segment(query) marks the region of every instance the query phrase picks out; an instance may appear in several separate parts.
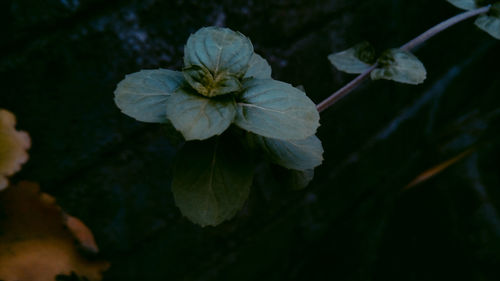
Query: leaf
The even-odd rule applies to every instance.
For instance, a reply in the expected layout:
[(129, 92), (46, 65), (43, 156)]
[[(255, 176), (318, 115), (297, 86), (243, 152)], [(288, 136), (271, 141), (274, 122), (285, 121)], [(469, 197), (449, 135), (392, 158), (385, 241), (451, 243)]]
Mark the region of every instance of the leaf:
[(303, 85), (299, 85), (295, 87), (297, 89), (301, 91), (302, 92), (306, 93), (305, 88)]
[(289, 140), (304, 139), (315, 134), (316, 130), (319, 126), (319, 114), (314, 103), (301, 91), (286, 83), (270, 79), (251, 79), (244, 82), (244, 91), (237, 105), (237, 115), (235, 121), (236, 125), (246, 130), (262, 136), (278, 139)]
[(252, 56), (250, 61), (248, 65), (248, 69), (244, 76), (244, 78), (252, 78), (250, 77), (261, 79), (271, 79), (272, 70), (271, 67), (267, 61), (259, 55), (255, 53)]
[(362, 73), (371, 67), (371, 65), (375, 63), (376, 58), (375, 55), (375, 51), (372, 45), (367, 42), (363, 42), (347, 50), (337, 53), (331, 54), (327, 57), (333, 65), (339, 70), (347, 73), (354, 74), (358, 74)]
[(166, 106), (168, 97), (184, 83), (184, 79), (182, 73), (165, 69), (158, 69), (156, 70), (143, 70), (129, 75), (117, 85), (115, 92), (115, 103), (121, 110), (125, 114), (139, 121), (146, 122), (151, 122), (162, 123), (167, 122)]
[(290, 173), (287, 179), (291, 187), (295, 190), (299, 190), (303, 189), (307, 187), (314, 177), (314, 169), (309, 169), (301, 171), (297, 170), (290, 170)]
[(225, 94), (239, 90), (238, 85), (235, 81), (243, 77), (248, 68), (248, 64), (253, 54), (253, 47), (249, 39), (240, 33), (227, 28), (213, 27), (206, 27), (199, 30), (190, 36), (185, 47), (185, 51), (184, 62), (185, 66), (184, 75), (190, 85), (201, 94), (210, 97)]
[(428, 180), (433, 177), (442, 172), (465, 157), (470, 155), (474, 150), (475, 149), (469, 149), (465, 151), (454, 157), (435, 166), (427, 170), (420, 174), (413, 180), (407, 185), (402, 189), (406, 190), (409, 189)]
[(88, 227), (79, 219), (70, 215), (66, 214), (64, 216), (64, 223), (73, 236), (80, 244), (83, 249), (88, 252), (95, 254), (99, 253), (99, 249), (95, 241), (94, 235)]
[(217, 139), (204, 142), (187, 142), (179, 154), (173, 177), (172, 189), (176, 203), (183, 215), (193, 222), (202, 226), (215, 226), (233, 217), (242, 207), (248, 196), (254, 172), (254, 168), (247, 154), (240, 147), (230, 142)]
[(179, 88), (169, 99), (167, 106), (167, 112), (168, 118), (176, 129), (180, 131), (186, 140), (203, 140), (220, 134), (227, 129), (235, 118), (236, 111), (233, 98), (210, 98), (204, 97), (192, 92), (188, 89)]
[(184, 61), (186, 68), (194, 65), (204, 67), (215, 74), (221, 71), (226, 71), (232, 74), (243, 75), (247, 69), (250, 60), (253, 54), (253, 47), (249, 39), (241, 33), (233, 31), (227, 28), (213, 27), (205, 27), (190, 36), (185, 47), (185, 54)]
[(8, 182), (7, 177), (13, 175), (21, 169), (22, 164), (26, 163), (29, 157), (27, 151), (31, 145), (31, 141), (29, 136), (26, 132), (20, 131), (16, 131), (15, 127), (16, 125), (16, 118), (12, 113), (6, 110), (0, 109), (0, 191), (8, 186)]
[(268, 138), (255, 135), (256, 142), (261, 147), (272, 162), (289, 169), (302, 170), (312, 169), (320, 165), (323, 160), (323, 148), (320, 140), (314, 135), (302, 140), (283, 140)]
[(371, 74), (371, 78), (374, 80), (382, 79), (391, 80), (402, 83), (417, 85), (422, 83), (426, 78), (426, 70), (423, 64), (414, 55), (409, 52), (398, 49), (390, 49), (383, 54), (379, 59), (380, 68), (375, 69)]
[(457, 7), (461, 9), (468, 10), (472, 10), (478, 8), (478, 7), (476, 4), (476, 0), (447, 0), (448, 2)]
[(80, 276), (92, 281), (102, 279), (102, 274), (109, 266), (108, 262), (97, 260), (88, 260), (81, 254), (82, 250), (95, 254), (98, 250), (91, 232), (81, 221), (64, 213), (55, 203), (55, 199), (47, 194), (39, 192), (38, 184), (23, 182), (0, 193), (0, 212), (4, 215), (0, 223), (0, 265), (0, 280), (9, 281), (23, 280), (28, 281), (52, 281), (60, 274), (69, 275), (73, 272)]
[[(275, 165), (262, 165), (262, 163), (256, 173), (256, 177), (255, 184), (256, 187), (261, 186), (271, 186), (273, 190), (276, 188), (285, 187), (292, 190), (300, 190), (306, 188), (313, 179), (314, 177), (314, 169), (302, 170), (298, 170), (288, 169), (281, 166)], [(270, 190), (266, 190), (266, 192), (274, 192)]]
[(198, 93), (208, 97), (212, 97), (231, 93), (240, 91), (242, 87), (238, 77), (222, 72), (220, 75), (214, 76), (205, 68), (197, 66), (191, 66), (191, 67), (183, 69), (184, 76), (193, 89), (195, 89)]
[(475, 22), (475, 25), (495, 38), (500, 40), (500, 3), (496, 3), (498, 4), (493, 5), (489, 13), (488, 14), (479, 16)]

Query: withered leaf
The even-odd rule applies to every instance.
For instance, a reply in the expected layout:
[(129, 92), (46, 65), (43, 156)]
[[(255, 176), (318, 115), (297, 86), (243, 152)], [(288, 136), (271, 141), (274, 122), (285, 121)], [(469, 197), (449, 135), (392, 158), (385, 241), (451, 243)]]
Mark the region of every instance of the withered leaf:
[[(97, 247), (90, 231), (81, 221), (66, 214), (57, 206), (54, 198), (47, 194), (41, 193), (37, 184), (27, 182), (23, 182), (11, 187), (0, 193), (0, 280), (7, 281), (53, 281), (57, 275), (69, 275), (73, 273), (86, 278), (91, 281), (102, 279), (101, 273), (109, 267), (109, 262), (97, 260), (90, 260), (82, 256), (80, 251), (97, 252)], [(76, 246), (80, 245), (81, 249)]]

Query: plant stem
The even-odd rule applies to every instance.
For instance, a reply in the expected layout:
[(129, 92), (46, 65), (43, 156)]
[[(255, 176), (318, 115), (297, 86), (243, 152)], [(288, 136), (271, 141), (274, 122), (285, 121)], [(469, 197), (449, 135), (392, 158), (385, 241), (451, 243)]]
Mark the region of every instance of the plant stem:
[(355, 79), (350, 82), (337, 91), (326, 99), (321, 102), (317, 105), (317, 109), (320, 113), (334, 104), (349, 93), (358, 86), (369, 77), (371, 72), (379, 65), (376, 62), (375, 64), (355, 78)]
[[(399, 48), (403, 50), (409, 51), (428, 40), (434, 36), (456, 24), (475, 16), (489, 12), (491, 5), (489, 5), (484, 7), (462, 13), (438, 24), (407, 43)], [(344, 97), (357, 87), (370, 76), (370, 73), (378, 66), (377, 62), (368, 69), (343, 87), (321, 102), (317, 106), (317, 110), (321, 112), (328, 108)]]
[(463, 13), (453, 17), (433, 27), (401, 47), (402, 50), (408, 51), (423, 43), (434, 36), (443, 31), (454, 25), (470, 18), (481, 14), (486, 13), (491, 9), (491, 5), (489, 5), (484, 7), (469, 11)]

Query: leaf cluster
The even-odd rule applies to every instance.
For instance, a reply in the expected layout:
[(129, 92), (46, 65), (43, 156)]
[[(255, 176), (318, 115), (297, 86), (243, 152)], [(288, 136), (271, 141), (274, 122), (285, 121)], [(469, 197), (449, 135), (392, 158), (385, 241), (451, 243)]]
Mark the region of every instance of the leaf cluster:
[[(376, 54), (371, 44), (367, 42), (363, 42), (349, 49), (328, 55), (328, 59), (338, 70), (352, 74), (356, 74), (369, 73), (373, 80), (385, 79), (407, 84), (417, 85), (423, 83), (426, 78), (426, 69), (422, 62), (405, 47), (386, 50), (378, 56)], [(488, 13), (480, 15), (475, 22), (476, 26), (488, 33), (496, 39), (500, 39), (500, 3), (496, 0), (446, 0), (457, 7), (466, 10), (473, 10), (490, 5)]]
[(311, 175), (313, 169), (322, 163), (323, 148), (315, 133), (319, 125), (319, 114), (314, 103), (300, 90), (289, 84), (272, 79), (270, 64), (254, 51), (251, 41), (241, 33), (226, 28), (205, 27), (190, 36), (185, 47), (183, 71), (176, 71), (164, 69), (144, 70), (129, 75), (116, 86), (115, 101), (122, 112), (140, 121), (171, 124), (188, 141), (180, 151), (174, 171), (172, 189), (176, 203), (182, 213), (192, 221), (203, 226), (216, 225), (234, 216), (248, 198), (254, 171), (254, 159), (262, 153), (265, 158), (288, 169)]
[(475, 24), (477, 27), (486, 32), (495, 38), (500, 40), (500, 2), (497, 0), (446, 0), (455, 6), (461, 9), (467, 10), (471, 10), (479, 8), (484, 6), (491, 5), (490, 11), (486, 14), (481, 15), (476, 19)]
[(377, 63), (377, 68), (370, 72), (372, 80), (379, 80), (381, 79), (390, 80), (402, 83), (415, 85), (423, 83), (427, 75), (425, 67), (415, 55), (407, 51), (399, 49), (390, 49), (377, 56), (372, 45), (367, 42), (363, 42), (347, 50), (329, 55), (328, 57), (331, 63), (338, 69), (347, 73), (354, 74), (360, 74), (371, 69), (372, 65)]

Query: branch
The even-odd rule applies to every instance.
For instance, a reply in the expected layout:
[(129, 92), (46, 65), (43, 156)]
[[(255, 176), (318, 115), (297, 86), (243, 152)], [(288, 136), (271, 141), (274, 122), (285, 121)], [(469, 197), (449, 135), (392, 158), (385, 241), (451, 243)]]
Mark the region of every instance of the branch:
[[(492, 6), (490, 5), (484, 7), (462, 13), (438, 24), (407, 43), (399, 48), (403, 50), (409, 51), (433, 37), (439, 33), (447, 29), (456, 24), (475, 16), (489, 12)], [(378, 66), (377, 62), (368, 69), (343, 87), (321, 102), (317, 106), (317, 110), (321, 112), (330, 107), (353, 90), (369, 77), (371, 72)]]

